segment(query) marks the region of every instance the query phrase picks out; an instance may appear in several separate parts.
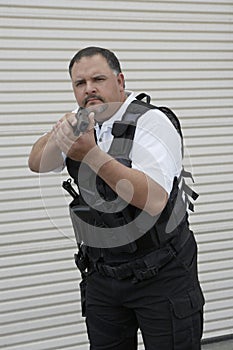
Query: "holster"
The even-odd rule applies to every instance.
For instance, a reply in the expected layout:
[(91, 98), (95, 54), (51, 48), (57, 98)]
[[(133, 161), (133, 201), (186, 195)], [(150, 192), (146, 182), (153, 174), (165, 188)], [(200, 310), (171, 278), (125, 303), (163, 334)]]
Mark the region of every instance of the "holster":
[(87, 248), (83, 246), (79, 246), (79, 250), (78, 253), (75, 253), (74, 256), (75, 263), (77, 267), (80, 271), (83, 278), (86, 276), (88, 267), (89, 267), (89, 262), (87, 254), (85, 252), (85, 248)]

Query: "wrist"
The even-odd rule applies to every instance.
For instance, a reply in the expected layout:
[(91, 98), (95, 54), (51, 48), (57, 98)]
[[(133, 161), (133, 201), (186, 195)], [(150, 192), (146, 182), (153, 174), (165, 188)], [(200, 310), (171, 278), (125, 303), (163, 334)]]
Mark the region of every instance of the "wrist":
[(83, 159), (83, 163), (84, 162), (89, 166), (97, 173), (99, 172), (100, 168), (101, 168), (107, 163), (115, 159), (111, 157), (111, 156), (100, 149), (99, 146), (96, 146), (92, 148)]

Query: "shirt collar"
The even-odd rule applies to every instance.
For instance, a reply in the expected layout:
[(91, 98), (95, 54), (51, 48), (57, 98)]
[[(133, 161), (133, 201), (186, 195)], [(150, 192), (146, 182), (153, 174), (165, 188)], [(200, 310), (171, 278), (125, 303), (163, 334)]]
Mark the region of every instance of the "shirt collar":
[(135, 94), (133, 92), (129, 91), (125, 91), (127, 98), (121, 106), (117, 111), (112, 117), (105, 121), (104, 121), (103, 125), (106, 127), (112, 126), (115, 121), (117, 120), (121, 120), (122, 118), (122, 116), (131, 102), (134, 100), (135, 100)]

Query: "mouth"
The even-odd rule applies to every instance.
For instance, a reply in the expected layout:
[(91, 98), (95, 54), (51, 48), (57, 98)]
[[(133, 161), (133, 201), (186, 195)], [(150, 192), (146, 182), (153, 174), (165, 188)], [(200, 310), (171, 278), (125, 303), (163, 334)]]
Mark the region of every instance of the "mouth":
[(88, 100), (88, 102), (86, 104), (86, 106), (90, 106), (102, 103), (103, 102), (98, 99), (92, 99)]
[(90, 97), (86, 99), (85, 103), (85, 107), (91, 106), (94, 105), (104, 103), (104, 101), (99, 97), (95, 96), (91, 97), (90, 95)]

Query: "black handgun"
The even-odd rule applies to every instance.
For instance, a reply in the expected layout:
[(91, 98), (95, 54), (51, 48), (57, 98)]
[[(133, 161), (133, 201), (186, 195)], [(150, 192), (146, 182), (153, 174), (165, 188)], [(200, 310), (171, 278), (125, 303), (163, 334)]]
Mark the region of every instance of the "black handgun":
[(82, 132), (85, 132), (87, 129), (90, 121), (89, 118), (90, 113), (94, 113), (95, 120), (98, 122), (99, 122), (98, 118), (98, 114), (100, 115), (107, 110), (108, 106), (108, 104), (102, 104), (100, 105), (94, 107), (96, 108), (92, 109), (88, 109), (81, 107), (79, 109), (75, 116), (76, 116), (77, 122), (77, 124), (74, 128), (73, 126), (73, 131), (75, 136), (80, 136), (78, 135)]
[(85, 132), (88, 127), (89, 123), (89, 117), (90, 111), (82, 107), (80, 107), (78, 111), (75, 116), (76, 116), (77, 121), (77, 125), (73, 128), (75, 130), (73, 131), (75, 136), (80, 136), (78, 135), (82, 132)]

